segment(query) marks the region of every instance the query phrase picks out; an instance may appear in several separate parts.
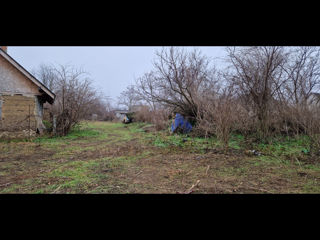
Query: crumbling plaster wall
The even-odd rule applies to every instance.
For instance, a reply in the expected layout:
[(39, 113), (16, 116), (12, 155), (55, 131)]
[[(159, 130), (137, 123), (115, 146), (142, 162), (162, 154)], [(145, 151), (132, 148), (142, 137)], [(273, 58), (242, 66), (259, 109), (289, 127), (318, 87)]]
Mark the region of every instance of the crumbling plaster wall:
[(38, 128), (43, 128), (42, 119), (42, 104), (38, 100), (37, 96), (40, 96), (39, 88), (27, 78), (19, 71), (10, 64), (7, 60), (0, 56), (0, 94), (1, 108), (0, 131), (14, 131), (31, 128), (32, 130), (36, 130)]

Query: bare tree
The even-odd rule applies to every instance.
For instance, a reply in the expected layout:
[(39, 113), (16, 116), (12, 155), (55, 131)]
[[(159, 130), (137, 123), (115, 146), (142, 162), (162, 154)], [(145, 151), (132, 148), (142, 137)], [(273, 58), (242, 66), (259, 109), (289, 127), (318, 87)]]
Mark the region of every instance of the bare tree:
[(136, 80), (136, 86), (135, 90), (136, 94), (140, 100), (141, 102), (145, 103), (154, 111), (158, 109), (159, 107), (159, 103), (154, 96), (155, 96), (155, 92), (153, 80), (153, 71), (146, 73), (141, 77), (137, 79)]
[(291, 54), (291, 60), (286, 69), (288, 76), (289, 81), (287, 81), (284, 90), (285, 96), (289, 103), (297, 105), (302, 104), (306, 104), (308, 100), (313, 93), (319, 91), (320, 83), (320, 47), (298, 47), (293, 50)]
[(209, 68), (209, 59), (197, 50), (191, 52), (187, 52), (183, 49), (170, 47), (171, 48), (156, 52), (156, 58), (153, 64), (154, 66), (154, 70), (146, 74), (137, 80), (137, 88), (141, 96), (145, 96), (143, 98), (154, 106), (157, 103), (178, 112), (190, 118), (191, 121), (195, 121), (198, 111), (197, 98), (205, 92), (210, 90), (210, 86), (213, 79), (214, 72), (212, 68)]
[(56, 67), (42, 65), (37, 75), (41, 80), (41, 81), (50, 85), (52, 90), (56, 95), (56, 99), (54, 103), (50, 108), (50, 115), (56, 119), (56, 133), (60, 135), (65, 135), (77, 124), (87, 116), (93, 106), (100, 101), (101, 97), (92, 85), (92, 80), (88, 78), (88, 74), (81, 69), (66, 65), (60, 65)]
[(252, 103), (252, 109), (258, 122), (258, 128), (261, 138), (265, 139), (268, 135), (269, 132), (272, 104), (276, 99), (276, 95), (278, 91), (287, 79), (285, 78), (283, 69), (287, 59), (287, 53), (284, 47), (271, 46), (273, 47), (259, 47), (227, 48), (228, 57), (232, 68), (229, 79), (238, 91), (238, 97), (245, 99), (244, 101), (248, 104)]
[(138, 95), (134, 85), (131, 85), (127, 87), (125, 91), (121, 92), (120, 96), (118, 99), (118, 105), (123, 106), (124, 106), (130, 111), (132, 110), (134, 106), (140, 104), (141, 99), (139, 95)]
[(44, 85), (51, 90), (54, 90), (56, 82), (56, 78), (57, 78), (53, 65), (42, 64), (36, 69), (32, 70), (32, 74), (38, 79), (41, 80)]

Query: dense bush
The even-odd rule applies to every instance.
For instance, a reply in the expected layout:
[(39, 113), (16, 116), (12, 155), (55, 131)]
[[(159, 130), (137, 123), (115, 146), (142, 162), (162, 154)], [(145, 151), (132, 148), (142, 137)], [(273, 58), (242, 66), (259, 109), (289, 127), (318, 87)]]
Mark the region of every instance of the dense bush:
[(142, 106), (135, 112), (134, 117), (134, 121), (141, 122), (145, 122), (154, 124), (156, 130), (164, 130), (168, 128), (169, 112), (164, 110), (164, 109), (153, 110), (151, 109), (147, 106)]

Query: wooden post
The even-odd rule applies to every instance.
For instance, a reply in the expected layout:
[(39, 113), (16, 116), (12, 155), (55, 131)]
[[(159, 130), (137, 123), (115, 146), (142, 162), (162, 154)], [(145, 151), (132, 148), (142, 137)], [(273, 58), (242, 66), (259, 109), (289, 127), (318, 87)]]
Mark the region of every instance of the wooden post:
[(65, 101), (64, 97), (65, 89), (64, 90), (64, 86), (63, 84), (63, 88), (62, 91), (63, 89), (62, 100), (62, 134), (65, 135), (65, 119), (64, 104), (64, 99)]
[(53, 115), (53, 134), (56, 135), (56, 117), (57, 116)]
[(30, 107), (30, 103), (29, 106), (29, 140), (31, 136), (31, 116)]

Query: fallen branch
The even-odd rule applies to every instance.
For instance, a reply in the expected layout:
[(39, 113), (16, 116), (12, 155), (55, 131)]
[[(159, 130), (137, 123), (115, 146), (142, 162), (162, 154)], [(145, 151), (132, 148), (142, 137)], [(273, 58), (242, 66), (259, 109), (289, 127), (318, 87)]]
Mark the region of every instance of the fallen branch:
[(192, 187), (186, 192), (190, 192), (190, 194), (193, 189), (194, 188), (200, 183), (200, 180), (197, 180), (196, 184), (192, 185)]
[(58, 188), (53, 191), (53, 193), (55, 193), (60, 189), (62, 185), (61, 184)]
[(201, 180), (197, 180), (197, 182), (191, 186), (192, 187), (187, 190), (188, 191), (182, 192), (176, 192), (179, 194), (188, 194), (192, 193), (194, 188), (199, 185), (200, 181)]
[(269, 193), (273, 194), (273, 193), (267, 190), (260, 188), (250, 187), (248, 186), (247, 188), (255, 190), (263, 191)]
[(207, 167), (205, 175), (207, 175), (208, 171), (210, 167), (210, 165), (207, 166), (209, 167)]

